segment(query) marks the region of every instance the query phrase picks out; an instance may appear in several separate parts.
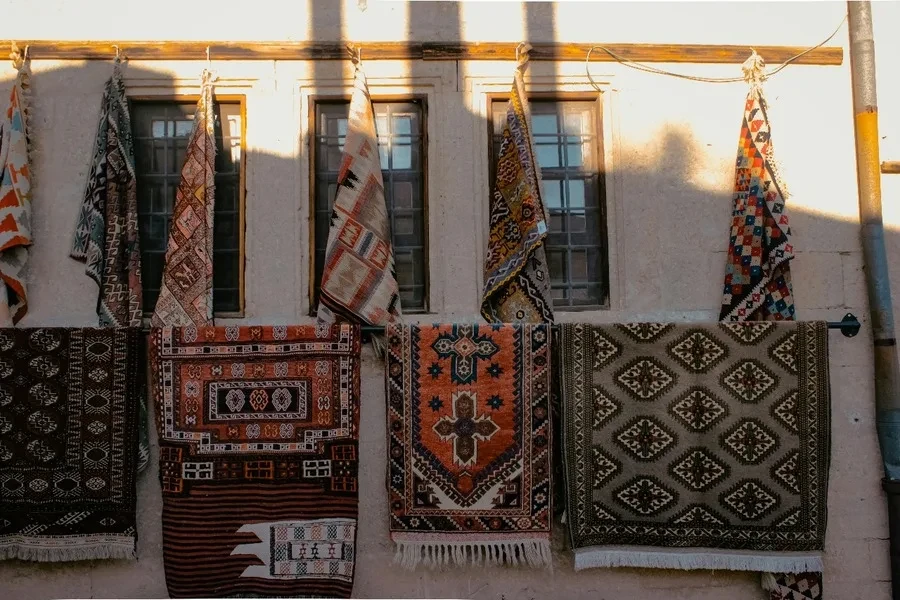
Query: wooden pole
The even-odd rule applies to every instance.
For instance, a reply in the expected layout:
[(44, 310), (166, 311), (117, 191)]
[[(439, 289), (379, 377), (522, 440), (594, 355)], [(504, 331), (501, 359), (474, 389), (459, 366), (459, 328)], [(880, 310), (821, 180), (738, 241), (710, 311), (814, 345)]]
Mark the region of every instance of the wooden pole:
[[(34, 60), (113, 60), (117, 47), (122, 56), (132, 60), (206, 60), (207, 47), (213, 60), (348, 60), (347, 42), (264, 42), (258, 41), (236, 42), (192, 41), (88, 41), (16, 40), (20, 48), (28, 47), (29, 56)], [(591, 62), (615, 62), (615, 58), (599, 47), (605, 47), (625, 59), (640, 62), (677, 63), (742, 64), (750, 54), (750, 47), (737, 45), (665, 44), (598, 44), (591, 56)], [(361, 42), (356, 44), (364, 50), (366, 60), (514, 60), (516, 43), (440, 42)], [(573, 43), (534, 43), (529, 55), (531, 61), (584, 61), (592, 45)], [(843, 64), (843, 51), (842, 47), (819, 47), (794, 60), (793, 64), (834, 66)], [(788, 46), (755, 46), (756, 51), (771, 65), (782, 63), (806, 50), (802, 47)]]

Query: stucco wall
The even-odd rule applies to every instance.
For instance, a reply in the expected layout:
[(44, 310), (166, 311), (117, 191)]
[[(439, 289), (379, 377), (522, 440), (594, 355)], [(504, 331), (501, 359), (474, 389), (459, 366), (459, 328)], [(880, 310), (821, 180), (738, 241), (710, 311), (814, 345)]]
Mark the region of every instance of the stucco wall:
[[(647, 42), (814, 45), (835, 29), (845, 13), (845, 3), (563, 3), (413, 3), (372, 0), (363, 14), (352, 0), (273, 2), (218, 2), (213, 11), (188, 2), (118, 3), (105, 0), (42, 0), (38, 19), (33, 1), (9, 0), (0, 12), (8, 36), (21, 39), (430, 40)], [(799, 318), (839, 320), (848, 309), (866, 323), (861, 334), (852, 340), (831, 332), (833, 440), (825, 587), (830, 598), (876, 600), (890, 597), (886, 516), (880, 484), (880, 456), (875, 436), (871, 346), (859, 240), (846, 24), (830, 44), (845, 46), (845, 64), (839, 67), (791, 66), (767, 83), (775, 148), (792, 194), (789, 206), (797, 255), (792, 267)], [(728, 229), (735, 148), (746, 87), (742, 84), (705, 84), (640, 73), (609, 63), (594, 63), (590, 69), (603, 94), (610, 243), (611, 310), (559, 315), (561, 320), (713, 320), (717, 316)], [(286, 323), (308, 321), (308, 97), (349, 90), (352, 71), (342, 63), (216, 62), (220, 93), (247, 95), (246, 323)], [(428, 196), (431, 312), (422, 321), (469, 319), (477, 315), (487, 212), (486, 94), (509, 89), (512, 64), (483, 62), (368, 62), (365, 67), (373, 94), (425, 93), (428, 105)], [(598, 569), (575, 574), (558, 525), (554, 574), (504, 568), (405, 573), (392, 567), (384, 483), (384, 404), (381, 368), (366, 348), (362, 388), (360, 523), (355, 597), (577, 598), (762, 599), (756, 574)], [(87, 171), (102, 86), (111, 71), (108, 63), (33, 61), (35, 162), (34, 213), (35, 244), (30, 265), (30, 313), (22, 325), (93, 325), (96, 287), (66, 254)], [(0, 562), (0, 598), (110, 597), (166, 597), (161, 551), (161, 499), (155, 467), (140, 479), (138, 562), (49, 566)], [(900, 82), (887, 61), (900, 55), (900, 4), (874, 3), (884, 158), (900, 159)], [(202, 59), (195, 62), (134, 62), (124, 71), (130, 95), (197, 93)], [(590, 91), (584, 63), (534, 63), (527, 79), (531, 90)], [(900, 176), (883, 184), (891, 257), (900, 257)], [(678, 71), (710, 76), (739, 76), (739, 66), (659, 65)], [(4, 62), (0, 78), (8, 83), (14, 71)]]

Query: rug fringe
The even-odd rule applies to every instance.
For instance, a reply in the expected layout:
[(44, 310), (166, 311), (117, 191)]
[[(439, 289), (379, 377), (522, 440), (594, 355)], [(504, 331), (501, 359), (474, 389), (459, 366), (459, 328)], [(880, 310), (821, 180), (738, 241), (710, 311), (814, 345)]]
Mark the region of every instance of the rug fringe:
[(773, 573), (767, 572), (762, 572), (761, 575), (761, 586), (763, 590), (769, 592), (776, 591), (778, 587), (777, 582)]
[(0, 560), (18, 559), (23, 561), (40, 562), (63, 562), (112, 559), (119, 560), (131, 560), (136, 559), (135, 542), (132, 538), (130, 543), (105, 543), (94, 545), (74, 545), (70, 547), (58, 547), (27, 545), (17, 544), (0, 546)]
[(502, 565), (519, 566), (526, 566), (538, 568), (552, 568), (552, 556), (549, 540), (541, 540), (464, 542), (430, 541), (397, 541), (394, 562), (404, 568), (410, 570), (422, 565), (432, 568), (449, 565), (460, 566), (498, 566)]
[(575, 563), (575, 571), (593, 568), (628, 567), (692, 570), (728, 570), (799, 573), (804, 572), (821, 572), (823, 568), (822, 556), (815, 553), (770, 553), (712, 550), (706, 551), (695, 549), (681, 551), (677, 549), (645, 550), (637, 550), (617, 548), (584, 548), (576, 550)]

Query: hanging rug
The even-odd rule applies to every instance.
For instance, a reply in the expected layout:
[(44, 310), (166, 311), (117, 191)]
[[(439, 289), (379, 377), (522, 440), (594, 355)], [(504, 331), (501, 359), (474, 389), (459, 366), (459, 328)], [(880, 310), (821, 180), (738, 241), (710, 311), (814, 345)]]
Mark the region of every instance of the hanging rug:
[(551, 436), (549, 414), (550, 354), (549, 326), (541, 324), (495, 325), (473, 324), (412, 325), (390, 324), (387, 329), (388, 351), (386, 370), (388, 406), (390, 531), (397, 550), (396, 561), (408, 569), (421, 564), (521, 564), (535, 567), (550, 566), (550, 458)]
[(163, 550), (167, 588), (172, 598), (240, 596), (289, 597), (350, 597), (353, 585), (358, 504), (359, 328), (344, 324), (332, 326), (254, 326), (154, 328), (151, 335), (151, 360), (160, 445), (160, 477), (163, 499)]
[(136, 329), (0, 328), (0, 559), (15, 559), (46, 562), (134, 558), (137, 533), (135, 528), (138, 395), (141, 382), (145, 379), (140, 356), (143, 335)]
[(672, 324), (640, 323), (613, 325), (563, 324), (559, 349), (563, 392), (563, 439), (568, 498), (567, 520), (576, 554), (575, 569), (622, 566), (687, 569), (722, 569), (785, 572), (821, 571), (825, 531), (830, 424), (827, 331), (825, 322), (751, 322), (707, 324)]

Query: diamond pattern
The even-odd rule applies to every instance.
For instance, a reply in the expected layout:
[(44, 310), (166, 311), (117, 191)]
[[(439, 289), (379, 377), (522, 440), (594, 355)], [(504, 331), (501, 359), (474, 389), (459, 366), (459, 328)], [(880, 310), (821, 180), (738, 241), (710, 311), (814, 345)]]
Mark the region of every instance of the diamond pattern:
[(754, 322), (747, 321), (743, 322), (726, 322), (720, 323), (720, 327), (735, 340), (745, 345), (753, 345), (771, 332), (775, 327), (774, 323), (770, 322)]
[(751, 521), (756, 521), (777, 509), (780, 500), (777, 494), (756, 480), (747, 479), (739, 482), (732, 488), (721, 494), (720, 502), (742, 520)]
[(634, 359), (616, 374), (616, 383), (636, 399), (645, 401), (652, 400), (669, 390), (677, 380), (676, 374), (671, 371), (655, 359), (648, 357)]
[(727, 405), (716, 397), (708, 390), (702, 387), (693, 387), (684, 394), (674, 400), (670, 405), (669, 412), (689, 429), (696, 432), (705, 432), (728, 415)]
[(599, 329), (593, 329), (593, 349), (594, 353), (593, 368), (597, 370), (621, 354), (621, 346), (612, 339), (603, 334)]
[(614, 398), (600, 386), (593, 387), (593, 404), (594, 408), (593, 419), (593, 429), (600, 429), (603, 424), (620, 412), (621, 406), (618, 401)]
[(595, 446), (592, 448), (593, 460), (593, 485), (594, 489), (603, 487), (608, 480), (621, 472), (621, 463), (614, 457), (604, 452), (599, 447)]
[(794, 450), (789, 453), (772, 467), (772, 477), (789, 491), (795, 494), (800, 494), (799, 450)]
[(658, 514), (675, 504), (678, 498), (677, 492), (667, 487), (653, 478), (645, 476), (638, 476), (616, 491), (614, 495), (615, 500), (632, 512), (645, 517)]
[(716, 526), (721, 526), (726, 524), (725, 518), (719, 515), (707, 507), (697, 504), (689, 505), (689, 506), (670, 520), (671, 523), (695, 527)]
[(756, 419), (748, 418), (743, 418), (731, 428), (721, 435), (720, 439), (723, 447), (743, 464), (748, 465), (758, 464), (775, 450), (778, 444), (777, 435)]
[(669, 450), (677, 441), (677, 436), (672, 432), (661, 422), (654, 417), (642, 416), (633, 419), (617, 432), (615, 438), (616, 442), (634, 458), (639, 461), (651, 461)]
[(729, 476), (730, 472), (728, 465), (718, 459), (711, 453), (702, 447), (695, 447), (690, 449), (673, 462), (669, 469), (670, 475), (690, 489), (699, 492), (708, 490)]
[(624, 324), (619, 324), (618, 328), (625, 333), (638, 342), (645, 343), (653, 342), (670, 330), (673, 326), (672, 324), (650, 323), (626, 323)]
[(700, 329), (689, 332), (668, 346), (668, 354), (689, 371), (695, 373), (706, 373), (727, 357), (728, 351), (727, 347), (711, 335)]
[(802, 573), (798, 574), (786, 573), (779, 573), (775, 578), (775, 587), (771, 592), (770, 600), (821, 600), (823, 597), (822, 584), (822, 577), (821, 573)]
[(797, 390), (792, 390), (773, 405), (771, 411), (772, 416), (781, 424), (790, 431), (795, 434), (799, 432), (799, 427), (797, 415)]
[(757, 403), (772, 391), (778, 385), (778, 378), (755, 359), (745, 359), (737, 363), (722, 375), (721, 382), (739, 401), (747, 403)]
[(773, 346), (769, 349), (769, 356), (777, 363), (793, 374), (797, 374), (796, 337), (796, 333), (792, 332), (780, 340)]

